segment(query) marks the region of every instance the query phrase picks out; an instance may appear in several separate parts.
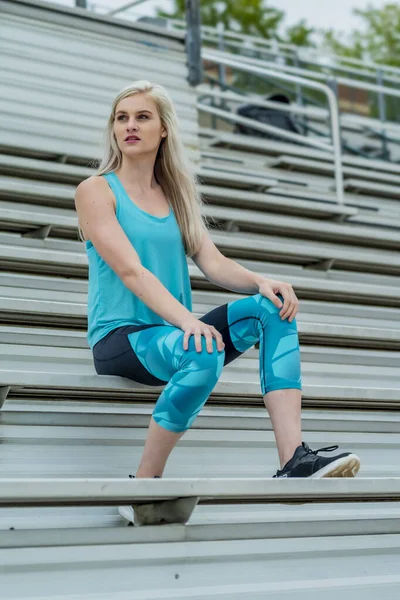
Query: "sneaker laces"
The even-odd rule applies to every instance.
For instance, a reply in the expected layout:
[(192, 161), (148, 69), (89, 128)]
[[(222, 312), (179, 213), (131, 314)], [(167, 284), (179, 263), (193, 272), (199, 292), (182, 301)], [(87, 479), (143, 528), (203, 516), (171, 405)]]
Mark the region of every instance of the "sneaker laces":
[[(318, 455), (319, 452), (331, 452), (336, 450), (340, 447), (337, 445), (335, 445), (318, 449), (316, 450), (311, 450), (307, 443), (303, 442), (302, 441), (302, 446), (304, 450), (307, 454), (311, 454)], [(285, 468), (288, 463), (286, 463), (282, 470), (278, 469), (276, 473), (273, 477), (274, 478), (278, 478), (284, 472)]]
[(337, 450), (340, 447), (337, 445), (335, 445), (318, 449), (316, 450), (311, 450), (309, 446), (304, 442), (303, 441), (302, 445), (305, 451), (310, 454), (311, 453), (315, 455), (316, 455), (320, 452), (329, 452)]

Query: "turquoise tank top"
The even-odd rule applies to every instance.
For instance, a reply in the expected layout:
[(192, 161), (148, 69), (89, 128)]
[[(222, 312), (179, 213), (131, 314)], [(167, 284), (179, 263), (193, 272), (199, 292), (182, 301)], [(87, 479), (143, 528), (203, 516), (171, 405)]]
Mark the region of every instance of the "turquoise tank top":
[[(116, 203), (116, 217), (139, 256), (144, 267), (153, 273), (176, 299), (192, 312), (192, 296), (188, 266), (181, 233), (171, 205), (169, 215), (160, 218), (140, 209), (129, 197), (116, 174), (112, 172), (104, 175), (115, 197)], [(152, 310), (130, 290), (126, 287), (117, 275), (98, 253), (92, 242), (88, 240), (85, 244), (89, 267), (88, 296), (88, 321), (87, 340), (91, 348), (113, 329), (127, 325), (154, 324), (170, 324)]]

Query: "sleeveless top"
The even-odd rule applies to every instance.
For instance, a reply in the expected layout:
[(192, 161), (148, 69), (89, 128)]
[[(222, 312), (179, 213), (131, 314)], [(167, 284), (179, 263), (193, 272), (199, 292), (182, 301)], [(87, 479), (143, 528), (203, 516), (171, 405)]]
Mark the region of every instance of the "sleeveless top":
[[(113, 172), (104, 175), (115, 197), (116, 203), (116, 217), (140, 258), (142, 265), (154, 274), (175, 298), (190, 311), (192, 311), (192, 297), (189, 272), (181, 233), (171, 205), (169, 214), (165, 217), (156, 217), (138, 207), (129, 197), (117, 175)], [(84, 241), (89, 267), (88, 296), (88, 322), (87, 341), (92, 349), (97, 342), (114, 329), (126, 325), (157, 324), (170, 324), (152, 310), (130, 290), (125, 285), (98, 253), (91, 241)]]

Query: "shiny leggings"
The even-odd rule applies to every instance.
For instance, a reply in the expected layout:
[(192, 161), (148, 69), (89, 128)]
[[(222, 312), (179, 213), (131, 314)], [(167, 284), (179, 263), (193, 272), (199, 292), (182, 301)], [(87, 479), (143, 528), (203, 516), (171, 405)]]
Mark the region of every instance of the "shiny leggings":
[(202, 336), (202, 352), (196, 352), (194, 335), (190, 336), (187, 351), (183, 347), (184, 331), (172, 325), (144, 325), (119, 327), (98, 343), (93, 350), (97, 373), (123, 376), (148, 385), (166, 385), (154, 406), (153, 417), (158, 425), (172, 432), (183, 432), (190, 428), (217, 382), (223, 367), (259, 342), (259, 371), (262, 394), (275, 390), (290, 388), (301, 389), (300, 353), (296, 319), (290, 323), (279, 316), (280, 309), (260, 293), (219, 306), (199, 319), (215, 327), (222, 334), (225, 350), (218, 351), (213, 337), (213, 352), (209, 353), (206, 348), (206, 339)]

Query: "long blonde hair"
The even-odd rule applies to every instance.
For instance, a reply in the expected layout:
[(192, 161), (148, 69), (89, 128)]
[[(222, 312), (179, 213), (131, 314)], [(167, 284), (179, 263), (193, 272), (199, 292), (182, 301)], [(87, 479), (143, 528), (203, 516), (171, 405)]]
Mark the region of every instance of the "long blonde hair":
[[(173, 209), (180, 229), (186, 254), (191, 257), (199, 250), (203, 234), (207, 228), (207, 218), (201, 214), (201, 207), (205, 204), (198, 189), (198, 178), (191, 164), (186, 156), (186, 152), (180, 137), (178, 120), (174, 106), (165, 88), (158, 84), (154, 84), (146, 80), (138, 80), (121, 90), (114, 99), (104, 136), (104, 156), (97, 169), (97, 176), (119, 169), (122, 163), (122, 153), (118, 146), (113, 130), (116, 108), (121, 99), (140, 93), (145, 93), (155, 101), (161, 122), (167, 133), (166, 137), (161, 140), (154, 167), (154, 173)], [(80, 235), (84, 232), (79, 228)]]

